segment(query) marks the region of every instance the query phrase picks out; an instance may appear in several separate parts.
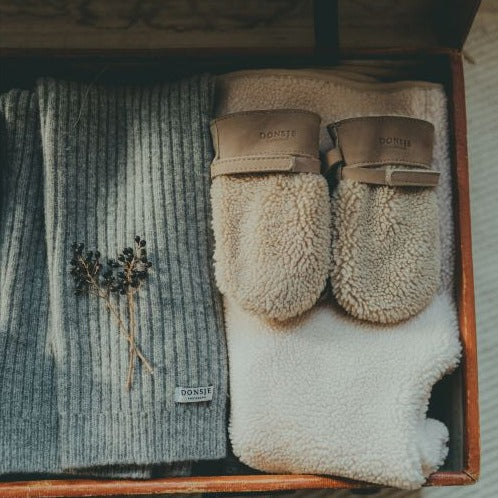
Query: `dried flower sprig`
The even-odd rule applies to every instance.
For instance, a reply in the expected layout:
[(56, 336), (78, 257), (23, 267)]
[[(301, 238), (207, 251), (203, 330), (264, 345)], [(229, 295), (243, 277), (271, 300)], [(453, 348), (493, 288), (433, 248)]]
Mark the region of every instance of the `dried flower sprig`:
[[(149, 373), (153, 373), (152, 367), (136, 344), (136, 332), (135, 301), (137, 293), (148, 278), (152, 264), (148, 259), (146, 248), (146, 241), (137, 235), (134, 240), (134, 248), (127, 247), (114, 259), (108, 259), (105, 271), (99, 250), (84, 252), (84, 243), (73, 243), (72, 248), (72, 255), (70, 271), (75, 284), (75, 296), (92, 295), (103, 300), (107, 309), (115, 320), (120, 331), (127, 340), (129, 347), (129, 362), (126, 383), (126, 388), (131, 389), (136, 359), (140, 360)], [(121, 316), (118, 303), (114, 302), (121, 296), (126, 296), (127, 312), (126, 320)]]

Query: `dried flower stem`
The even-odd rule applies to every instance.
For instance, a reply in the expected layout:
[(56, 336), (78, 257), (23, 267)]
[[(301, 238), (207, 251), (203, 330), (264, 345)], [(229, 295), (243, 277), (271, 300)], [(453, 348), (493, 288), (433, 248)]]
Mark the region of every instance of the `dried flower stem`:
[(136, 349), (135, 340), (135, 320), (134, 316), (135, 314), (134, 297), (132, 291), (128, 290), (127, 294), (127, 298), (129, 319), (129, 333), (128, 335), (130, 339), (129, 348), (129, 364), (127, 380), (127, 388), (130, 389), (131, 387), (134, 369), (134, 361)]
[[(138, 357), (150, 374), (153, 374), (153, 369), (152, 367), (136, 344), (132, 337), (129, 333), (115, 306), (111, 303), (110, 298), (109, 300), (110, 295), (94, 294), (98, 297), (102, 298), (104, 301), (107, 309), (109, 310), (116, 322), (120, 331), (126, 339), (130, 345), (132, 349), (134, 354)], [(132, 315), (134, 318), (134, 310)], [(134, 309), (134, 303), (133, 305), (133, 311)]]
[[(114, 318), (121, 333), (126, 339), (128, 343), (129, 360), (126, 384), (127, 389), (131, 390), (136, 358), (140, 360), (149, 373), (153, 373), (152, 367), (136, 344), (135, 295), (148, 275), (148, 271), (151, 265), (147, 258), (145, 248), (145, 242), (138, 235), (135, 239), (135, 249), (125, 248), (116, 261), (110, 259), (108, 263), (109, 269), (101, 276), (100, 252), (90, 252), (83, 256), (83, 244), (73, 244), (73, 255), (71, 273), (76, 283), (76, 296), (84, 293), (91, 294), (104, 301), (106, 308)], [(111, 294), (118, 293), (126, 296), (128, 327), (124, 322), (117, 307), (112, 303)], [(124, 271), (115, 276), (113, 271), (117, 268), (122, 268)]]

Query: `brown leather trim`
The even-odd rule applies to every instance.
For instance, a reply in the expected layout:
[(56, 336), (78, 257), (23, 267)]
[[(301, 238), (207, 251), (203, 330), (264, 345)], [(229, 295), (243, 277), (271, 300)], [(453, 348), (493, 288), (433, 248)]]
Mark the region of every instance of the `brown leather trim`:
[(211, 130), (215, 152), (215, 156), (211, 168), (211, 177), (226, 174), (288, 172), (298, 173), (303, 172), (320, 173), (320, 162), (318, 158), (320, 116), (308, 111), (293, 109), (278, 109), (276, 110), (266, 110), (248, 111), (230, 114), (211, 121)]
[(285, 155), (279, 156), (250, 156), (220, 160), (215, 160), (211, 165), (211, 178), (221, 175), (248, 173), (275, 173), (279, 172), (306, 173), (312, 173), (319, 174), (321, 169), (321, 164), (318, 159), (308, 156)]
[(346, 167), (384, 165), (392, 164), (416, 166), (429, 169), (432, 162), (434, 134), (434, 126), (429, 122), (414, 118), (398, 116), (369, 116), (365, 117), (347, 119), (328, 125), (328, 130), (337, 147), (340, 151)]
[[(325, 154), (329, 166), (341, 165), (338, 178), (376, 185), (435, 187), (439, 180), (439, 173), (431, 170), (434, 135), (434, 126), (426, 121), (408, 117), (396, 116), (368, 116), (343, 120), (326, 126), (335, 146)], [(406, 169), (377, 168), (390, 165), (406, 165), (412, 168)]]

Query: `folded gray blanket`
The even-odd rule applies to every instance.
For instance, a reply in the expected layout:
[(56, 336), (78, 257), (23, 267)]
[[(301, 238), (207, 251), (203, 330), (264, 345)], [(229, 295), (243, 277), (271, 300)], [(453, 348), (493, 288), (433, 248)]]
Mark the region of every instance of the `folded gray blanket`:
[[(1, 270), (0, 303), (0, 475), (17, 473), (32, 474), (43, 473), (58, 474), (62, 473), (58, 443), (57, 393), (54, 364), (50, 341), (50, 319), (48, 309), (48, 274), (45, 243), (43, 195), (43, 176), (38, 105), (35, 93), (28, 91), (14, 90), (0, 96), (0, 134), (1, 142), (0, 183), (1, 187), (0, 206), (0, 266)], [(84, 470), (74, 469), (80, 475), (125, 478), (146, 478), (152, 474), (148, 468), (136, 466), (132, 467), (115, 466), (107, 469), (91, 468)], [(170, 468), (175, 473), (183, 469)]]
[[(1, 209), (0, 260), (2, 264), (0, 336), (0, 472), (76, 472), (101, 475), (147, 477), (152, 466), (174, 464), (165, 472), (184, 474), (191, 460), (216, 459), (226, 456), (226, 360), (221, 303), (214, 284), (210, 259), (212, 242), (209, 224), (209, 166), (212, 156), (208, 126), (212, 104), (213, 83), (210, 77), (202, 76), (176, 83), (147, 87), (97, 87), (46, 79), (38, 81), (36, 92), (10, 92), (28, 100), (11, 120), (11, 161), (2, 164), (3, 195)], [(73, 242), (80, 242), (112, 259), (139, 234), (147, 241), (148, 258), (153, 264), (149, 278), (136, 299), (136, 343), (154, 371), (151, 376), (140, 361), (136, 362), (131, 390), (125, 384), (129, 362), (129, 345), (102, 302), (92, 296), (74, 296), (74, 284), (69, 273)], [(180, 388), (211, 387), (212, 400), (197, 401), (178, 394)], [(127, 306), (119, 296), (115, 304), (124, 315)], [(37, 161), (29, 161), (34, 147), (39, 152)], [(35, 128), (41, 122), (41, 141)], [(3, 104), (2, 109), (18, 104)]]
[(15, 472), (48, 472), (57, 469), (57, 416), (53, 361), (50, 351), (46, 254), (44, 240), (43, 192), (40, 140), (36, 98), (32, 92), (15, 90), (0, 96), (0, 123), (1, 127), (0, 198), (0, 474)]

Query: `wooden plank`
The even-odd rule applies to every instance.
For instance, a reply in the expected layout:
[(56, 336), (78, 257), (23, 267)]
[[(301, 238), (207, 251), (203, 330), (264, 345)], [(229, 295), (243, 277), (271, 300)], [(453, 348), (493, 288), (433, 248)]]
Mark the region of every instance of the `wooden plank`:
[(0, 4), (0, 49), (107, 50), (138, 50), (212, 48), (232, 49), (265, 47), (267, 49), (287, 47), (314, 47), (313, 0), (276, 0), (269, 2), (262, 0), (231, 1), (217, 0), (194, 0), (188, 1), (162, 0), (68, 0), (61, 2), (3, 0)]
[[(83, 480), (58, 480), (32, 481), (1, 484), (0, 489), (2, 498), (43, 498), (66, 497), (134, 495), (187, 493), (191, 494), (198, 493), (214, 492), (218, 493), (227, 492), (237, 493), (244, 492), (260, 492), (281, 491), (305, 489), (334, 489), (377, 488), (371, 484), (337, 478), (308, 475), (244, 475), (242, 476), (211, 476), (156, 479), (143, 481)], [(437, 472), (429, 480), (427, 486), (443, 486), (472, 484), (474, 481), (464, 472)]]
[(419, 49), (438, 46), (438, 40), (435, 21), (436, 13), (435, 5), (438, 3), (433, 0), (404, 0), (396, 3), (391, 0), (378, 0), (374, 2), (366, 2), (362, 0), (349, 0), (339, 2), (339, 42), (341, 47), (348, 49), (377, 48), (414, 47)]
[(366, 2), (362, 0), (339, 1), (340, 46), (349, 49), (377, 48), (390, 49), (397, 47), (408, 47), (415, 49), (442, 47), (457, 49), (461, 49), (464, 43), (480, 3), (480, 0), (461, 0), (457, 2), (450, 0), (405, 0), (397, 2), (390, 0), (377, 0), (373, 2)]
[(463, 374), (464, 428), (464, 458), (465, 472), (476, 481), (479, 477), (480, 467), (480, 433), (479, 414), (477, 349), (472, 252), (470, 202), (465, 98), (464, 81), (462, 60), (459, 53), (455, 53), (450, 56), (451, 84), (449, 98), (449, 104), (452, 142), (451, 147), (452, 161), (454, 165), (454, 177), (455, 229), (457, 252), (456, 265), (457, 299), (461, 339), (463, 350), (461, 365)]

